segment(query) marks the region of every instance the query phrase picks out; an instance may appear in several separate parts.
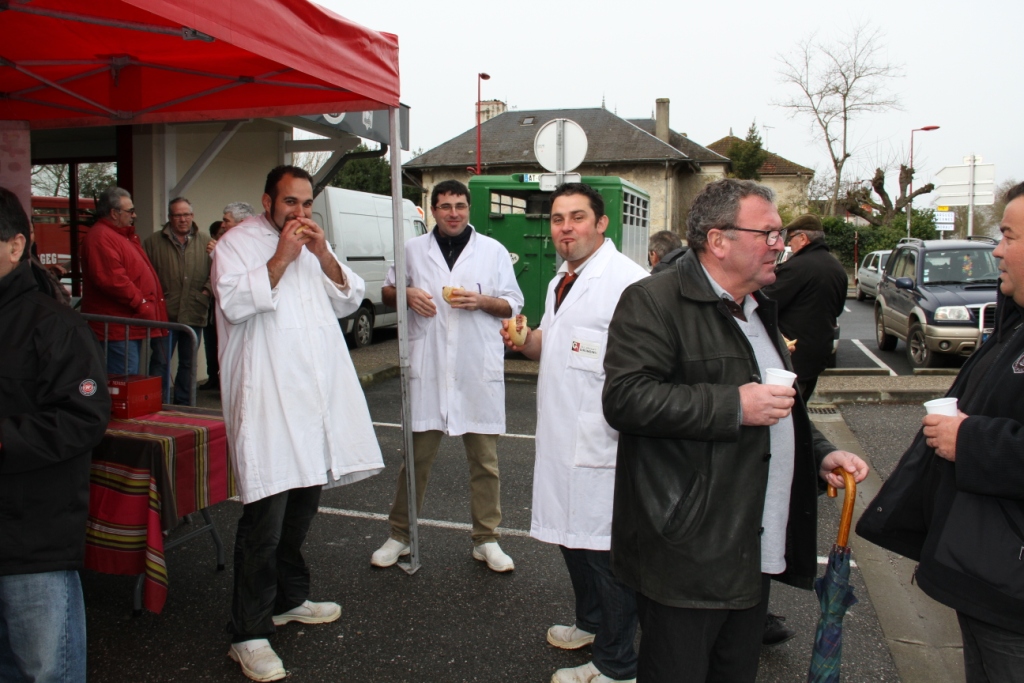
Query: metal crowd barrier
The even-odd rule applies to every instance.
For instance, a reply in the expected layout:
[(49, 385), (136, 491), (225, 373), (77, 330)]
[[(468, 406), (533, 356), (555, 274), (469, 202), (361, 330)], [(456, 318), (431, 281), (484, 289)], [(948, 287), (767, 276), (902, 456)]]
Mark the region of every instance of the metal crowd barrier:
[[(103, 323), (104, 327), (103, 340), (103, 354), (106, 359), (110, 325), (124, 325), (125, 340), (129, 339), (129, 327), (146, 327), (145, 346), (139, 357), (140, 373), (147, 374), (151, 353), (151, 329), (165, 329), (172, 332), (188, 334), (183, 341), (191, 341), (193, 362), (190, 373), (189, 405), (195, 407), (197, 396), (197, 377), (199, 340), (193, 329), (185, 324), (82, 313), (82, 318), (88, 321)], [(174, 390), (170, 375), (171, 359), (170, 347), (168, 347), (168, 355), (162, 390), (169, 388), (170, 402), (173, 402)]]

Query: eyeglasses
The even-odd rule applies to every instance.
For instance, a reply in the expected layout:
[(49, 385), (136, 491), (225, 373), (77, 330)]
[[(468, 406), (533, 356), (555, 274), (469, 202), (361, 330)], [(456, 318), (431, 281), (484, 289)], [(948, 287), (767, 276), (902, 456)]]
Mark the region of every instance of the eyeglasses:
[(194, 213), (179, 213), (169, 215), (173, 219), (186, 218), (190, 218), (194, 216)]
[(129, 209), (115, 208), (114, 210), (121, 212), (122, 211), (128, 213), (132, 215), (136, 215), (136, 210), (133, 208)]
[(742, 228), (734, 226), (728, 226), (721, 229), (724, 230), (733, 230), (760, 234), (764, 235), (767, 246), (774, 246), (781, 238), (785, 244), (785, 242), (787, 235), (787, 230), (759, 230)]
[(454, 205), (446, 203), (437, 206), (438, 210), (445, 212), (451, 211), (453, 208), (458, 211), (464, 211), (468, 209), (469, 205), (465, 203), (459, 203)]
[(791, 243), (795, 239), (798, 237), (805, 237), (806, 239), (806, 234), (801, 232), (790, 233), (787, 239), (787, 243)]

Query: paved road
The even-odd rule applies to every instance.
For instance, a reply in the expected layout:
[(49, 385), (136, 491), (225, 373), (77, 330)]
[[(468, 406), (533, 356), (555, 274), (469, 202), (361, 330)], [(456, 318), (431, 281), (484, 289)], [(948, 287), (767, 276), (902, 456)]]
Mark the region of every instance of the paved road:
[[(847, 299), (844, 312), (839, 319), (841, 338), (837, 353), (837, 368), (881, 368), (889, 370), (898, 375), (909, 375), (914, 373), (908, 361), (905, 343), (900, 341), (893, 351), (882, 351), (878, 349), (875, 339), (874, 318), (873, 310), (874, 302), (871, 298), (861, 302), (851, 299)], [(958, 367), (963, 364), (963, 359), (953, 359), (949, 367)]]
[[(519, 436), (500, 440), (505, 538), (501, 544), (516, 561), (516, 571), (500, 576), (471, 559), (466, 471), (460, 442), (446, 438), (434, 470), (421, 529), (423, 568), (412, 577), (397, 568), (378, 570), (369, 566), (369, 556), (388, 535), (385, 521), (398, 469), (401, 431), (392, 425), (399, 423), (398, 380), (388, 380), (366, 390), (387, 467), (383, 475), (323, 493), (323, 513), (315, 520), (306, 548), (312, 566), (314, 599), (336, 599), (344, 606), (340, 621), (318, 626), (287, 625), (273, 640), (291, 674), (289, 681), (445, 682), (449, 681), (546, 682), (556, 668), (584, 664), (588, 652), (561, 652), (545, 644), (546, 627), (572, 620), (571, 587), (557, 548), (529, 539), (536, 387), (527, 383), (507, 384), (508, 432)], [(89, 678), (93, 683), (134, 681), (246, 681), (235, 664), (226, 659), (228, 638), (224, 630), (231, 594), (231, 570), (215, 572), (212, 545), (205, 538), (169, 551), (167, 560), (171, 584), (164, 614), (131, 617), (131, 578), (84, 573), (89, 635)], [(853, 570), (853, 581), (860, 600), (847, 617), (843, 678), (848, 683), (901, 680), (859, 569)], [(818, 608), (814, 594), (777, 585), (772, 594), (772, 610), (784, 615), (801, 636), (781, 646), (763, 651), (759, 682), (804, 681)], [(838, 517), (834, 501), (821, 497), (819, 553), (824, 558), (833, 543)], [(213, 518), (229, 547), (241, 506), (236, 501), (215, 506)]]

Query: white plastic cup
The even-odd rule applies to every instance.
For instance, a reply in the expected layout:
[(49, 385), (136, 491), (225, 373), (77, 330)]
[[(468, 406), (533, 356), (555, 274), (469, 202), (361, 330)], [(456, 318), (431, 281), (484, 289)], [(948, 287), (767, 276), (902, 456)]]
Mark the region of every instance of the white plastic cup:
[(765, 372), (765, 383), (771, 385), (779, 385), (792, 387), (797, 377), (795, 373), (779, 368), (768, 368)]
[(958, 413), (958, 399), (954, 397), (949, 397), (945, 398), (941, 398), (928, 401), (923, 404), (928, 414), (936, 414), (955, 417)]

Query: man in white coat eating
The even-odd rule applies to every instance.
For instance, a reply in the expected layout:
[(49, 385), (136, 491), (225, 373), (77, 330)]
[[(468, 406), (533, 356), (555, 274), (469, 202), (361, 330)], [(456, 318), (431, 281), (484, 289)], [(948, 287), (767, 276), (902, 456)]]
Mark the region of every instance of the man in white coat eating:
[(604, 234), (608, 225), (602, 195), (584, 183), (563, 183), (551, 196), (551, 234), (556, 250), (564, 261), (548, 288), (541, 328), (528, 331), (522, 346), (513, 345), (506, 325), (501, 334), (507, 346), (540, 361), (537, 396), (538, 409), (531, 534), (535, 539), (559, 545), (575, 592), (576, 614), (574, 626), (554, 625), (547, 632), (548, 643), (561, 649), (577, 649), (592, 643), (592, 661), (581, 666), (556, 670), (551, 683), (604, 683), (636, 680), (637, 656), (633, 646), (637, 628), (635, 593), (612, 575), (609, 565), (612, 507), (618, 435), (604, 420), (601, 397), (605, 376), (603, 365), (609, 323), (624, 288), (649, 275), (645, 269), (620, 253)]
[(231, 456), (243, 504), (234, 547), (234, 589), (229, 630), (233, 636), (229, 655), (253, 681), (274, 681), (285, 677), (286, 671), (267, 639), (278, 627), (293, 621), (312, 625), (337, 620), (342, 608), (334, 602), (309, 602), (310, 573), (300, 550), (318, 506), (322, 487), (350, 483), (376, 474), (384, 467), (369, 412), (337, 320), (358, 309), (364, 294), (364, 281), (336, 259), (320, 226), (312, 220), (313, 189), (311, 175), (299, 168), (281, 165), (269, 172), (262, 201), (265, 214), (244, 221), (222, 237), (213, 255), (212, 277), (221, 314), (217, 316), (222, 400)]
[[(409, 240), (406, 245), (406, 272), (399, 279), (392, 265), (381, 294), (385, 305), (396, 307), (398, 282), (404, 281), (409, 311), (410, 385), (417, 512), (422, 506), (429, 475), (443, 435), (462, 437), (470, 472), (470, 504), (472, 520), (473, 557), (498, 573), (514, 570), (513, 560), (500, 548), (496, 529), (501, 520), (499, 471), (496, 446), (499, 434), (505, 432), (504, 355), (498, 334), (502, 319), (520, 312), (524, 299), (515, 277), (509, 252), (498, 241), (478, 233), (469, 223), (470, 195), (465, 185), (452, 179), (436, 184), (431, 193), (432, 214), (437, 224), (432, 232)], [(390, 537), (371, 557), (371, 565), (388, 568), (409, 552), (409, 521), (405, 466), (399, 472), (396, 495), (389, 515)]]

